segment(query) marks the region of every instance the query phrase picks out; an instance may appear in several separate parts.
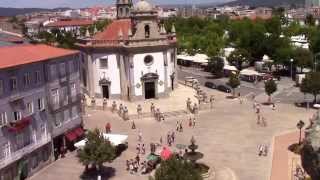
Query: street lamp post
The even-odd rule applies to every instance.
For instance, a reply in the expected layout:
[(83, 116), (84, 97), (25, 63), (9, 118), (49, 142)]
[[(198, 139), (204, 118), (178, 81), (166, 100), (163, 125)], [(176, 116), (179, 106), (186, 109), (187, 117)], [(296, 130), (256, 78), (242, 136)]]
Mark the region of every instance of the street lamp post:
[(305, 123), (301, 120), (297, 123), (297, 127), (299, 130), (299, 146), (301, 143), (301, 136), (302, 128), (304, 127)]
[(293, 79), (293, 61), (295, 60), (291, 59), (290, 60), (291, 70), (290, 71), (291, 75), (291, 79)]

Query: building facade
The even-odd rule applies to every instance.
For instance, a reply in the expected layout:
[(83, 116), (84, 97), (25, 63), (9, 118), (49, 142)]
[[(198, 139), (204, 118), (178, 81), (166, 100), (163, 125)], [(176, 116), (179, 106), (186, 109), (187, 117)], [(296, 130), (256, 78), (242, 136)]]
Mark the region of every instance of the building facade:
[(132, 6), (132, 1), (122, 0), (117, 0), (117, 6), (118, 19), (109, 24), (104, 31), (96, 34), (90, 39), (84, 40), (79, 46), (84, 56), (82, 71), (83, 83), (85, 91), (91, 96), (99, 98), (116, 99), (120, 99), (132, 101), (163, 97), (168, 95), (177, 86), (176, 57), (176, 38), (174, 25), (168, 34), (163, 24), (159, 23), (158, 14), (154, 7), (146, 1), (142, 0)]
[[(52, 161), (53, 153), (53, 138), (63, 134), (66, 136), (71, 132), (80, 127), (82, 122), (78, 111), (74, 107), (80, 107), (74, 95), (80, 92), (79, 86), (80, 82), (79, 77), (79, 72), (76, 66), (72, 67), (73, 71), (69, 70), (64, 71), (68, 66), (71, 70), (70, 64), (79, 64), (79, 53), (76, 51), (65, 50), (51, 47), (44, 45), (20, 45), (0, 48), (0, 53), (2, 57), (0, 64), (0, 164), (0, 180), (24, 179), (37, 171)], [(59, 97), (52, 96), (51, 91), (56, 89), (61, 90), (70, 86), (67, 95), (58, 93)], [(52, 65), (58, 63), (61, 69), (57, 69), (59, 76), (52, 78), (50, 71)], [(58, 113), (67, 108), (69, 113), (69, 118), (66, 118)], [(58, 99), (68, 99), (68, 104), (62, 105)], [(58, 102), (57, 110), (52, 108)], [(62, 79), (66, 79), (65, 83)], [(74, 115), (76, 111), (78, 115)]]

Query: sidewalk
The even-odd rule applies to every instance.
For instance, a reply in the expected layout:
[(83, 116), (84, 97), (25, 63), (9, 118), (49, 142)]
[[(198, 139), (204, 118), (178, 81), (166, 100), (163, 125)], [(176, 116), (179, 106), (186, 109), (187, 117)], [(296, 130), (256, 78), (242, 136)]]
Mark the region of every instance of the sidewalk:
[[(161, 112), (167, 113), (168, 112), (179, 112), (185, 110), (186, 110), (186, 102), (187, 98), (191, 98), (192, 104), (198, 102), (194, 95), (195, 95), (195, 90), (189, 87), (179, 84), (179, 85), (174, 91), (170, 93), (169, 97), (157, 99), (151, 99), (142, 101), (128, 102), (130, 101), (115, 100), (117, 104), (117, 108), (122, 102), (123, 106), (127, 106), (129, 112), (129, 116), (136, 115), (137, 115), (137, 106), (140, 104), (142, 107), (142, 113), (150, 113), (150, 109), (151, 103), (155, 103), (156, 109), (159, 108)], [(96, 104), (100, 109), (102, 106), (102, 99), (96, 99)], [(108, 109), (111, 109), (111, 107), (113, 100), (108, 100)], [(87, 98), (87, 105), (90, 106), (91, 100), (89, 97), (85, 97)]]

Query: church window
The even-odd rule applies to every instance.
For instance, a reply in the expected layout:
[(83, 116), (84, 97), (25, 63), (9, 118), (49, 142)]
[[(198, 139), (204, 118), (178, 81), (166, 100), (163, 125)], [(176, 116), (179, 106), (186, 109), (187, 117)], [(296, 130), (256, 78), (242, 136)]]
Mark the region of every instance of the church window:
[(100, 58), (100, 68), (107, 69), (108, 67), (108, 58)]
[(144, 30), (145, 28), (145, 38), (149, 38), (150, 36), (150, 26), (149, 25), (145, 25)]
[(153, 64), (154, 60), (154, 59), (151, 55), (147, 55), (144, 59), (144, 61), (145, 65), (150, 66)]

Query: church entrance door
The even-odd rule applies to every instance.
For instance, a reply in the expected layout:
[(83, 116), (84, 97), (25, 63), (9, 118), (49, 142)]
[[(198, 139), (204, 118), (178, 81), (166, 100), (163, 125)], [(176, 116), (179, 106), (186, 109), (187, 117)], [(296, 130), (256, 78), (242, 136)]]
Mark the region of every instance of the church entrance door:
[(102, 85), (102, 90), (103, 98), (107, 98), (108, 100), (109, 96), (109, 86), (107, 85)]
[(144, 83), (145, 89), (145, 99), (150, 99), (155, 98), (155, 82), (153, 81), (151, 82), (146, 82)]

